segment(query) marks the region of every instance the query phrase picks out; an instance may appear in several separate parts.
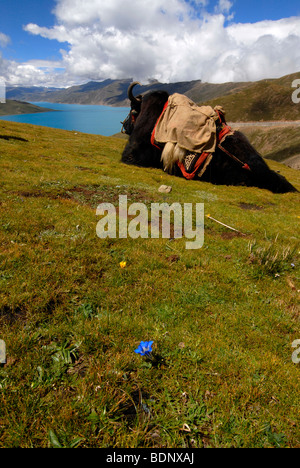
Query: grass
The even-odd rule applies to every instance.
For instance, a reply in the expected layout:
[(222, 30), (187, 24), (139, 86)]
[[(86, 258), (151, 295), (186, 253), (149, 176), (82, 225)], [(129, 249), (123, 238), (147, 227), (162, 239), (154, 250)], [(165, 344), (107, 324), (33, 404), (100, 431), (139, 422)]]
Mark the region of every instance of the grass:
[(299, 78), (299, 73), (295, 73), (278, 79), (263, 80), (248, 84), (244, 87), (240, 89), (234, 90), (229, 94), (209, 100), (205, 104), (213, 106), (218, 105), (223, 106), (231, 122), (240, 121), (248, 122), (249, 121), (269, 121), (276, 120), (280, 121), (284, 120), (291, 121), (300, 119), (300, 106), (292, 101), (292, 95), (296, 88), (292, 88), (292, 83)]
[[(124, 166), (119, 162), (124, 140), (57, 130), (16, 123), (0, 122), (0, 158), (1, 170), (0, 193), (0, 338), (6, 341), (7, 363), (0, 368), (0, 447), (135, 447), (217, 447), (222, 448), (299, 447), (299, 365), (292, 362), (293, 342), (300, 338), (299, 319), (299, 194), (275, 195), (267, 191), (253, 188), (217, 186), (174, 178), (158, 170)], [(205, 203), (205, 213), (239, 230), (243, 235), (229, 230), (205, 217), (205, 245), (199, 250), (185, 250), (185, 239), (99, 239), (96, 234), (96, 207), (103, 202), (117, 203), (120, 194), (128, 196), (128, 203), (143, 202), (149, 207), (152, 202)], [(142, 340), (153, 340), (154, 363), (133, 352)], [(281, 172), (300, 190), (299, 172), (270, 161), (270, 165)], [(161, 184), (172, 185), (171, 194), (158, 193)], [(121, 261), (126, 261), (126, 268), (120, 268)]]

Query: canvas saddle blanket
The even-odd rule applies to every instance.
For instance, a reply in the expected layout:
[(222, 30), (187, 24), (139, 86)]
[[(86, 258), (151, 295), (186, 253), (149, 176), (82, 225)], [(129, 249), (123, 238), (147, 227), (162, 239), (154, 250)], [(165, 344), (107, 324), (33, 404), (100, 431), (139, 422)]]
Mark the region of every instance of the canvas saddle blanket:
[(154, 143), (163, 144), (168, 142), (177, 143), (180, 147), (185, 149), (190, 152), (202, 153), (203, 151), (214, 153), (216, 145), (216, 125), (215, 123), (218, 118), (218, 114), (209, 106), (197, 106), (194, 102), (184, 95), (176, 93), (169, 97), (167, 104), (157, 122), (153, 132)]
[[(200, 178), (204, 173), (211, 161), (221, 135), (217, 133), (217, 124), (222, 126), (222, 139), (227, 133), (231, 132), (231, 128), (225, 123), (225, 112), (221, 106), (216, 106), (214, 109), (209, 106), (199, 106), (186, 96), (176, 93), (171, 95), (165, 105), (161, 114), (156, 123), (151, 136), (151, 143), (160, 149), (164, 147), (162, 158), (163, 163), (169, 160), (169, 167), (164, 167), (168, 172), (172, 172), (172, 163), (176, 163), (183, 175), (187, 179)], [(172, 146), (180, 149), (181, 156), (177, 157), (175, 151), (172, 156), (169, 154), (165, 155)]]
[[(165, 105), (161, 114), (156, 123), (151, 136), (151, 143), (159, 149), (163, 147), (162, 160), (164, 165), (164, 169), (172, 174), (172, 164), (176, 163), (183, 175), (187, 179), (200, 178), (204, 173), (211, 161), (217, 145), (228, 133), (232, 133), (232, 129), (226, 123), (224, 110), (220, 105), (213, 108), (209, 106), (199, 106), (186, 96), (176, 93), (171, 95)], [(179, 149), (179, 153), (173, 150), (176, 148)], [(168, 168), (165, 164), (168, 160)]]

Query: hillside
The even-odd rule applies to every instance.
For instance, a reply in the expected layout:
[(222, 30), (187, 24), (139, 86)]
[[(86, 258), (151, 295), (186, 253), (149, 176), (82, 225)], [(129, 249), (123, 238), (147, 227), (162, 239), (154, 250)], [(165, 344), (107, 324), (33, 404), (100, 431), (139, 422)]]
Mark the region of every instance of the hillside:
[(279, 79), (269, 80), (264, 80), (250, 84), (243, 89), (233, 92), (229, 95), (222, 96), (215, 99), (203, 101), (202, 103), (213, 107), (218, 104), (223, 106), (230, 121), (240, 121), (244, 122), (251, 121), (276, 121), (285, 120), (289, 121), (296, 120), (300, 120), (300, 104), (293, 103), (292, 98), (292, 93), (295, 89), (291, 87), (293, 81), (300, 77), (300, 73), (296, 73)]
[(10, 115), (27, 114), (53, 111), (54, 110), (44, 108), (25, 102), (23, 102), (15, 100), (11, 100), (7, 99), (5, 103), (1, 103), (0, 106), (0, 116)]
[[(299, 350), (295, 347), (299, 338), (299, 193), (277, 194), (255, 188), (217, 186), (173, 177), (159, 170), (125, 166), (120, 161), (125, 140), (0, 121), (0, 339), (6, 343), (6, 365), (0, 364), (0, 448), (104, 448), (111, 447), (148, 448), (200, 448), (299, 448)], [(104, 202), (118, 224), (124, 221), (119, 208), (119, 195), (127, 196), (128, 208), (146, 207), (150, 217), (153, 203), (204, 203), (204, 246), (198, 250), (186, 250), (186, 238), (174, 238), (173, 232), (166, 238), (98, 238), (96, 229), (101, 217), (97, 207)], [(284, 175), (300, 190), (300, 173), (271, 160), (270, 166)], [(135, 353), (141, 341), (153, 341), (153, 353), (148, 357)], [(161, 184), (172, 186), (172, 191), (167, 194), (157, 191)], [(127, 225), (133, 228), (138, 219), (128, 216)], [(214, 219), (232, 227), (237, 231), (218, 224)]]
[[(6, 95), (7, 99), (19, 100), (24, 101), (38, 101), (40, 102), (47, 101), (47, 97), (49, 97), (53, 93), (60, 90), (60, 88), (50, 88), (34, 86), (29, 87), (29, 86), (25, 87), (21, 86), (15, 87), (6, 86)], [(30, 99), (37, 96), (40, 98), (38, 99)]]
[[(300, 72), (292, 75), (288, 75), (278, 79), (272, 79), (249, 83), (230, 83), (218, 84), (204, 83), (199, 80), (187, 82), (169, 83), (161, 83), (154, 81), (143, 87), (136, 86), (135, 93), (144, 93), (152, 90), (163, 89), (171, 94), (175, 92), (185, 94), (198, 104), (206, 104), (214, 106), (218, 104), (223, 105), (230, 121), (258, 121), (281, 120), (300, 120), (300, 105), (292, 102), (292, 81), (300, 77)], [(7, 98), (35, 102), (54, 102), (76, 104), (92, 104), (116, 106), (128, 106), (127, 91), (129, 85), (132, 81), (131, 79), (123, 80), (106, 80), (102, 82), (92, 82), (63, 89), (51, 88), (25, 87), (7, 88)]]
[[(127, 98), (127, 89), (132, 80), (106, 80), (102, 82), (90, 82), (85, 84), (64, 89), (26, 88), (7, 88), (7, 98), (20, 99), (24, 101), (39, 102), (54, 102), (74, 104), (89, 104), (119, 106), (128, 106), (129, 102)], [(221, 95), (225, 95), (233, 90), (242, 88), (246, 84), (240, 83), (210, 84), (198, 81), (193, 81), (189, 82), (183, 82), (166, 84), (157, 82), (154, 82), (141, 88), (137, 87), (135, 92), (146, 92), (157, 89), (163, 89), (167, 91), (171, 94), (175, 92), (185, 94), (195, 101), (203, 99), (211, 99)]]
[[(293, 160), (296, 167), (299, 169), (300, 155), (300, 130), (299, 126), (293, 126), (293, 125), (285, 127), (259, 127), (254, 124), (253, 126), (241, 127), (240, 130), (245, 133), (255, 148), (262, 154), (264, 158), (280, 162), (282, 162), (293, 165)], [(299, 160), (297, 163), (296, 159)]]

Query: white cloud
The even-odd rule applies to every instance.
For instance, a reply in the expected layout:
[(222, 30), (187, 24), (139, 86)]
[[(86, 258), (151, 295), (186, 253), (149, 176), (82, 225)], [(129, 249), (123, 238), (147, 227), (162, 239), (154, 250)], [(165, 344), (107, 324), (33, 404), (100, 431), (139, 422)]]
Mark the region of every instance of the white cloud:
[[(47, 67), (33, 61), (26, 64), (17, 64), (13, 62), (6, 64), (10, 70), (10, 81), (18, 84), (23, 73), (23, 84), (30, 83), (67, 86), (77, 82), (110, 78), (131, 78), (143, 81), (152, 78), (162, 81), (169, 82), (199, 79), (210, 82), (243, 81), (252, 81), (269, 77), (277, 77), (300, 70), (300, 17), (287, 18), (276, 21), (263, 21), (252, 24), (228, 23), (234, 17), (233, 2), (229, 0), (219, 0), (214, 13), (209, 15), (205, 9), (208, 0), (197, 0), (193, 2), (203, 13), (198, 15), (191, 5), (181, 0), (131, 0), (125, 4), (124, 0), (57, 0), (55, 11), (56, 23), (51, 29), (35, 24), (28, 24), (24, 29), (29, 33), (61, 42), (61, 63), (47, 63)], [(63, 68), (64, 72), (57, 72), (59, 67)]]
[[(4, 59), (0, 52), (0, 75), (7, 85), (23, 86), (27, 85), (29, 86), (36, 85), (48, 87), (56, 87), (59, 80), (59, 76), (62, 72), (60, 69), (62, 65), (58, 62), (40, 61), (30, 61), (26, 63), (19, 63), (15, 61)], [(74, 77), (68, 77), (64, 71), (63, 83), (70, 83), (70, 85), (75, 84)]]
[(11, 40), (10, 41), (10, 37), (5, 34), (0, 32), (0, 47), (5, 47), (9, 44)]
[(215, 8), (216, 13), (226, 13), (228, 14), (231, 9), (233, 5), (233, 3), (229, 0), (219, 0), (219, 1), (216, 7)]

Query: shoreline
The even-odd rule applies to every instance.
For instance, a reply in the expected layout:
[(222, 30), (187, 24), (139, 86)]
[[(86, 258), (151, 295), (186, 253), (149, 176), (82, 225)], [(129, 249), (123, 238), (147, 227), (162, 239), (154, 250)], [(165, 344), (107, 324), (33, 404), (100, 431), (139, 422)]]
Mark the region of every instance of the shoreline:
[(28, 102), (15, 100), (7, 99), (5, 103), (0, 103), (0, 117), (9, 117), (13, 116), (30, 114), (51, 112), (56, 110), (48, 108), (37, 106), (39, 105), (32, 104)]

